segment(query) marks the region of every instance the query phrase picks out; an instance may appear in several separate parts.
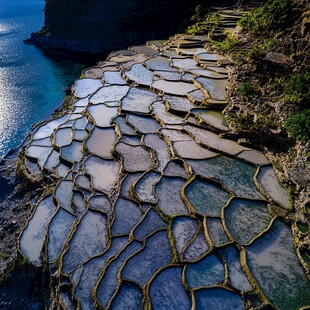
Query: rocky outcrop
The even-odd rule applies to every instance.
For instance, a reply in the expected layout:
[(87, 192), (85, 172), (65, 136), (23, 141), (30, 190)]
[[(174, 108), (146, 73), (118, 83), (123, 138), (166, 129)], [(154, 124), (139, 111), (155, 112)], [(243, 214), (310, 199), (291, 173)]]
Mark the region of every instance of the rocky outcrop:
[(165, 38), (176, 32), (184, 19), (189, 17), (193, 12), (198, 0), (188, 1), (184, 0), (174, 1), (171, 0), (167, 1), (160, 0), (154, 1), (147, 0), (139, 1), (130, 0), (122, 1), (94, 0), (90, 1), (78, 0), (63, 1), (57, 0), (46, 0), (45, 15), (45, 23), (42, 30), (34, 34), (25, 42), (46, 47), (59, 48), (64, 48), (81, 51), (85, 51), (97, 53), (122, 48), (132, 44), (145, 42), (147, 40), (161, 37)]
[(18, 155), (19, 150), (12, 150), (0, 163), (0, 215), (1, 213), (0, 225), (0, 276), (7, 271), (13, 263), (17, 256), (16, 240), (22, 227), (25, 223), (25, 220), (31, 210), (31, 201), (37, 193), (35, 186), (32, 187), (28, 181), (24, 182), (17, 169)]

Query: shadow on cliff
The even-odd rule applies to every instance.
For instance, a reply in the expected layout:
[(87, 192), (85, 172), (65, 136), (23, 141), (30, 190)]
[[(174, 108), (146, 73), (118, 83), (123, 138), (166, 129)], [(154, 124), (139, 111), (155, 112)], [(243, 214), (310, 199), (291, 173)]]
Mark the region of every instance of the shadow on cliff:
[[(151, 0), (142, 0), (138, 1), (134, 0), (119, 1), (97, 0), (86, 1), (80, 0), (70, 0), (66, 1), (56, 0), (46, 0), (45, 13), (45, 20), (44, 27), (38, 32), (32, 34), (30, 39), (24, 42), (51, 49), (59, 49), (63, 48), (77, 51), (81, 51), (95, 53), (101, 53), (117, 49), (126, 48), (130, 45), (144, 43), (149, 40), (158, 39), (165, 39), (179, 31), (185, 30), (180, 28), (181, 25), (186, 26), (191, 17), (195, 12), (195, 7), (202, 2), (198, 0)], [(236, 0), (219, 1), (209, 0), (203, 6), (222, 5), (232, 5), (236, 3)]]

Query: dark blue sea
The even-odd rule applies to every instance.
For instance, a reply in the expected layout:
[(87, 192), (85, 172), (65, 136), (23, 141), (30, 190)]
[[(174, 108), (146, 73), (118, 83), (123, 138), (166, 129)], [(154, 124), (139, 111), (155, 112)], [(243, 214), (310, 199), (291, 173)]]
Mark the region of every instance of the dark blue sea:
[(65, 87), (71, 84), (80, 76), (82, 69), (95, 64), (97, 60), (91, 59), (87, 56), (82, 57), (62, 52), (43, 51), (33, 46), (24, 44), (23, 40), (30, 37), (31, 32), (38, 31), (44, 24), (44, 0), (0, 0), (0, 160), (12, 148), (20, 144), (31, 128), (31, 126), (39, 121), (49, 118), (53, 111), (60, 106), (65, 95), (64, 91)]

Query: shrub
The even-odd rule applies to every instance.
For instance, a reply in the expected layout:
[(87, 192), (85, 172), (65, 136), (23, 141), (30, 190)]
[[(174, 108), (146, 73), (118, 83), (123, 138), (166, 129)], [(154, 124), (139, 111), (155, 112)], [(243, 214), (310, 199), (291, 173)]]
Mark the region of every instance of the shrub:
[(251, 83), (243, 82), (245, 83), (240, 83), (237, 90), (239, 93), (245, 96), (251, 96), (256, 95), (256, 91), (254, 87)]
[(306, 103), (310, 101), (310, 72), (305, 73), (293, 75), (289, 78), (285, 84), (284, 89), (284, 100), (289, 103), (300, 104)]
[(242, 130), (251, 130), (253, 127), (254, 123), (253, 119), (250, 115), (245, 113), (246, 114), (242, 114), (237, 118), (235, 120), (237, 127)]
[(212, 32), (218, 24), (219, 18), (219, 17), (218, 13), (210, 13), (202, 20), (199, 19), (199, 21), (192, 25), (187, 28), (186, 32), (190, 34), (195, 34), (199, 32), (207, 32), (211, 31)]
[(233, 121), (238, 130), (242, 131), (253, 132), (251, 133), (259, 132), (262, 128), (265, 125), (266, 121), (265, 117), (262, 115), (252, 116), (246, 113), (244, 113), (238, 116), (233, 116)]
[(303, 143), (305, 143), (310, 140), (310, 109), (305, 110), (294, 114), (290, 117), (284, 122), (284, 127), (292, 137), (302, 142)]
[(196, 15), (200, 18), (202, 18), (204, 16), (205, 12), (205, 10), (203, 6), (201, 5), (197, 5), (195, 9)]
[(208, 14), (205, 20), (206, 23), (213, 24), (214, 26), (218, 26), (219, 21), (220, 17), (218, 13), (216, 12)]
[(188, 27), (186, 31), (189, 34), (193, 35), (199, 32), (207, 31), (206, 30), (205, 25), (204, 25), (200, 23), (195, 23), (195, 24)]
[(284, 15), (284, 12), (292, 7), (292, 0), (268, 0), (266, 4), (259, 8), (254, 10), (250, 13), (244, 16), (238, 23), (241, 28), (252, 32), (256, 34), (263, 33), (271, 30), (281, 19)]
[(230, 51), (235, 48), (238, 43), (238, 41), (232, 34), (228, 34), (223, 40), (219, 41), (217, 41), (213, 40), (212, 43), (214, 45), (217, 47), (221, 48), (221, 49), (226, 51)]
[(267, 53), (266, 48), (262, 45), (255, 45), (254, 47), (247, 52), (247, 58), (252, 61), (255, 62), (259, 62), (264, 58), (266, 57)]

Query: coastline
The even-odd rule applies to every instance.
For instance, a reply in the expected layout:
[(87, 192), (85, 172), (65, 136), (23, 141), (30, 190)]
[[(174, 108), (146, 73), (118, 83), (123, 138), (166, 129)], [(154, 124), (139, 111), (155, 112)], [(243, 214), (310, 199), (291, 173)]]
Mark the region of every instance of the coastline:
[(87, 54), (101, 54), (105, 53), (112, 48), (103, 42), (93, 41), (80, 40), (76, 39), (66, 39), (68, 40), (54, 38), (44, 35), (39, 35), (35, 33), (32, 33), (30, 38), (24, 40), (24, 44), (34, 45), (40, 48), (45, 49), (64, 50), (68, 50), (72, 52), (81, 52)]
[[(16, 218), (15, 211), (11, 214), (13, 214), (11, 222), (15, 221), (21, 221), (19, 225), (13, 224), (10, 233), (14, 235), (25, 225), (25, 220), (22, 224), (22, 219), (25, 219), (29, 217), (29, 211), (30, 205), (25, 202), (30, 201), (34, 195), (39, 197), (37, 189), (39, 188), (39, 181), (30, 192), (27, 187), (25, 188), (29, 195), (22, 198), (17, 205), (21, 209), (17, 208), (16, 211), (20, 217)], [(16, 150), (8, 153), (8, 157), (5, 158), (6, 163), (3, 165), (5, 171), (9, 171), (10, 176), (8, 180), (12, 180), (12, 174), (14, 174), (15, 181), (14, 185), (18, 185), (20, 180), (18, 177), (18, 173), (14, 167), (18, 160), (19, 155)], [(74, 99), (74, 95), (69, 95), (63, 102), (60, 108), (56, 110), (49, 120), (43, 121), (33, 126), (32, 131), (36, 128), (54, 118), (60, 116), (65, 113), (72, 108), (72, 102)], [(18, 187), (16, 192), (13, 190), (5, 202), (1, 202), (0, 207), (1, 207), (3, 203), (3, 210), (14, 203), (14, 207), (16, 208), (16, 197), (23, 196), (25, 193), (24, 189), (20, 190)], [(71, 46), (80, 46), (80, 42), (74, 41), (67, 45), (74, 44)], [(289, 222), (296, 222), (296, 219), (287, 218), (286, 220)], [(60, 44), (61, 43), (56, 41), (52, 44)], [(9, 243), (13, 244), (12, 239)], [(94, 50), (98, 49), (96, 47)], [(25, 210), (22, 212), (23, 208)], [(46, 48), (48, 45), (45, 45)], [(45, 43), (41, 43), (44, 45)], [(87, 46), (88, 42), (85, 46)], [(9, 157), (14, 156), (11, 158)]]

